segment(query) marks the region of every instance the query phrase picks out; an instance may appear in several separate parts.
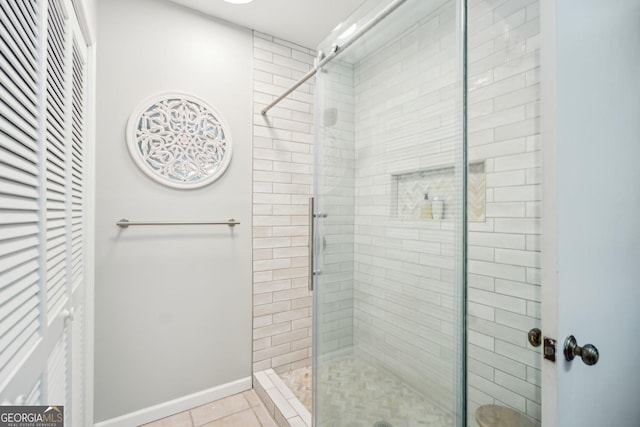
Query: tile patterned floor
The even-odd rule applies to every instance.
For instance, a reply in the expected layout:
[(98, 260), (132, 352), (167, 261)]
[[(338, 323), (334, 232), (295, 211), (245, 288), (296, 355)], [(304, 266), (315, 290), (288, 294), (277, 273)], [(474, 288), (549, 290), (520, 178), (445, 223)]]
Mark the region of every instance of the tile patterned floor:
[[(325, 363), (319, 369), (318, 381), (322, 383), (318, 399), (319, 409), (323, 415), (318, 427), (372, 427), (377, 421), (386, 421), (394, 427), (452, 427), (454, 422), (451, 414), (432, 403), (392, 375), (355, 357), (349, 356)], [(238, 394), (145, 425), (142, 427), (278, 427), (255, 392), (252, 390)], [(312, 379), (311, 368), (307, 367), (279, 375), (310, 411), (312, 398), (311, 389)]]
[(259, 398), (253, 390), (249, 390), (190, 410), (146, 424), (141, 427), (278, 427)]
[[(319, 369), (318, 379), (322, 384), (318, 398), (319, 412), (324, 415), (318, 427), (372, 427), (377, 421), (386, 421), (394, 427), (452, 427), (454, 422), (451, 414), (432, 403), (392, 375), (355, 357), (350, 356), (323, 364)], [(302, 390), (301, 396), (303, 401), (312, 394), (306, 390), (310, 387), (311, 378), (310, 369), (283, 375), (290, 381), (296, 378), (302, 381), (301, 384), (295, 384), (292, 391), (297, 394)]]
[(310, 366), (279, 374), (283, 381), (287, 386), (296, 396), (305, 407), (312, 413), (312, 371)]

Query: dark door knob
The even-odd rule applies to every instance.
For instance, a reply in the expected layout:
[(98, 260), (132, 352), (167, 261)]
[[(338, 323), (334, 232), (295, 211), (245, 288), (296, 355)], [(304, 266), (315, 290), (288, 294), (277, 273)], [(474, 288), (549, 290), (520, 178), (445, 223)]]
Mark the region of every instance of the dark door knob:
[(587, 344), (582, 347), (578, 346), (576, 338), (572, 335), (569, 335), (565, 341), (564, 346), (564, 353), (566, 361), (572, 361), (576, 356), (580, 356), (583, 362), (587, 365), (594, 365), (598, 362), (599, 358), (599, 353), (596, 347), (591, 344)]
[(532, 328), (528, 333), (528, 340), (530, 344), (534, 347), (539, 347), (541, 344), (541, 330), (538, 328)]

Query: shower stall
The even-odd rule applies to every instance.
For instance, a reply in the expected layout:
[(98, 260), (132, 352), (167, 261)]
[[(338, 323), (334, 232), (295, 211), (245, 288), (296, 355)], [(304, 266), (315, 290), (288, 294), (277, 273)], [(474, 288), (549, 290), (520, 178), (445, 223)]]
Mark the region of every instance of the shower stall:
[(475, 426), (478, 407), (492, 404), (519, 417), (524, 425), (541, 425), (540, 353), (527, 342), (527, 331), (540, 325), (539, 5), (537, 0), (433, 0), (371, 1), (338, 26), (319, 48), (321, 66), (316, 76), (315, 130), (316, 134), (314, 203), (310, 220), (313, 225), (311, 277), (314, 294), (313, 418), (315, 426)]

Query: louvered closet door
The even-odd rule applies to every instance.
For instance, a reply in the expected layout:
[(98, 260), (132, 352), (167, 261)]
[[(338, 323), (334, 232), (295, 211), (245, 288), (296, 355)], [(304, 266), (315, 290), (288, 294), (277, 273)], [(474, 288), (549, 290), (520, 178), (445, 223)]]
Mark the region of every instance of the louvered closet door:
[(84, 426), (83, 401), (84, 332), (85, 184), (86, 117), (86, 47), (70, 0), (2, 0), (0, 4), (0, 401), (16, 404), (65, 405), (65, 426)]
[[(63, 310), (69, 311), (69, 235), (67, 215), (70, 203), (68, 182), (70, 174), (69, 165), (70, 148), (69, 137), (70, 132), (69, 113), (70, 112), (68, 59), (69, 53), (69, 34), (63, 4), (55, 0), (48, 0), (46, 28), (45, 105), (44, 128), (45, 132), (44, 149), (44, 217), (44, 249), (47, 319), (49, 324), (60, 317), (72, 320)], [(70, 321), (65, 321), (64, 328), (48, 358), (46, 377), (46, 404), (57, 404), (65, 406), (65, 418), (69, 417), (68, 397), (69, 391), (69, 371)]]
[(39, 137), (40, 103), (38, 65), (38, 53), (39, 33), (37, 3), (20, 1), (15, 2), (1, 1), (0, 7), (0, 228), (0, 384), (4, 384), (38, 342), (43, 328), (40, 249), (40, 196), (39, 187), (40, 165), (40, 144)]
[(85, 310), (84, 305), (85, 291), (85, 228), (84, 224), (85, 212), (85, 204), (86, 102), (86, 44), (78, 27), (74, 24), (73, 29), (71, 64), (71, 126), (70, 177), (69, 188), (71, 193), (68, 217), (70, 221), (70, 266), (71, 301), (73, 305), (74, 317), (71, 329), (71, 352), (70, 357), (71, 385), (70, 402), (71, 408), (70, 415), (74, 426), (83, 425), (84, 415), (84, 378), (83, 371), (85, 350), (84, 346), (85, 338), (84, 322)]
[(44, 230), (43, 252), (46, 289), (46, 313), (48, 325), (60, 318), (65, 320), (62, 331), (55, 341), (55, 345), (48, 354), (45, 381), (46, 387), (45, 404), (65, 405), (65, 418), (69, 417), (68, 399), (69, 357), (70, 336), (69, 324), (71, 319), (64, 310), (69, 311), (69, 277), (68, 273), (69, 239), (67, 227), (69, 158), (69, 88), (68, 57), (69, 33), (67, 29), (64, 5), (55, 0), (48, 0), (46, 18), (46, 39), (44, 89), (44, 132), (42, 189), (44, 190), (43, 211), (44, 216), (42, 225)]

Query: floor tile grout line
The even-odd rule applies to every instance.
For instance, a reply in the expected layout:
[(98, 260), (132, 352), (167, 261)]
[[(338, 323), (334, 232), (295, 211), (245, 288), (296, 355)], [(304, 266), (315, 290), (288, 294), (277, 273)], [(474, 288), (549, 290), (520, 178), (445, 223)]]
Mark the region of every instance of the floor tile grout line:
[[(189, 427), (201, 427), (216, 423), (244, 412), (250, 411), (255, 419), (256, 423), (246, 427), (277, 427), (278, 425), (276, 421), (257, 394), (254, 387), (251, 389), (218, 399), (162, 418), (154, 420), (146, 424), (155, 424), (167, 418), (179, 416), (185, 413), (189, 418)], [(198, 408), (222, 401), (228, 398), (241, 395), (246, 405), (243, 409), (234, 410), (221, 417), (215, 418), (207, 421), (201, 424), (196, 423), (193, 411)], [(250, 399), (246, 393), (254, 393), (254, 398)], [(258, 410), (262, 413), (263, 417), (259, 415)], [(265, 414), (268, 419), (263, 420)], [(256, 405), (251, 405), (253, 400)], [(174, 420), (170, 424), (174, 426)], [(267, 422), (271, 419), (271, 423)]]
[[(244, 396), (244, 392), (240, 392), (233, 395), (222, 398), (196, 407), (189, 410), (190, 415), (192, 420), (193, 427), (200, 427), (213, 422), (226, 418), (244, 411), (248, 409), (252, 409), (251, 405), (247, 398)], [(234, 396), (238, 396), (238, 395), (242, 397), (247, 404), (248, 408), (236, 410), (225, 415), (221, 417), (215, 418), (208, 421), (206, 423), (197, 425), (193, 419), (192, 410), (194, 409), (224, 400)]]
[(275, 425), (275, 420), (271, 415), (266, 407), (260, 398), (255, 391), (255, 388), (250, 389), (244, 393), (254, 392), (257, 404), (256, 406), (251, 406), (251, 402), (250, 405), (252, 410), (261, 427), (268, 427), (270, 426), (264, 424), (261, 418), (258, 414), (256, 409), (259, 408), (263, 408), (265, 413), (266, 413), (273, 422)]

